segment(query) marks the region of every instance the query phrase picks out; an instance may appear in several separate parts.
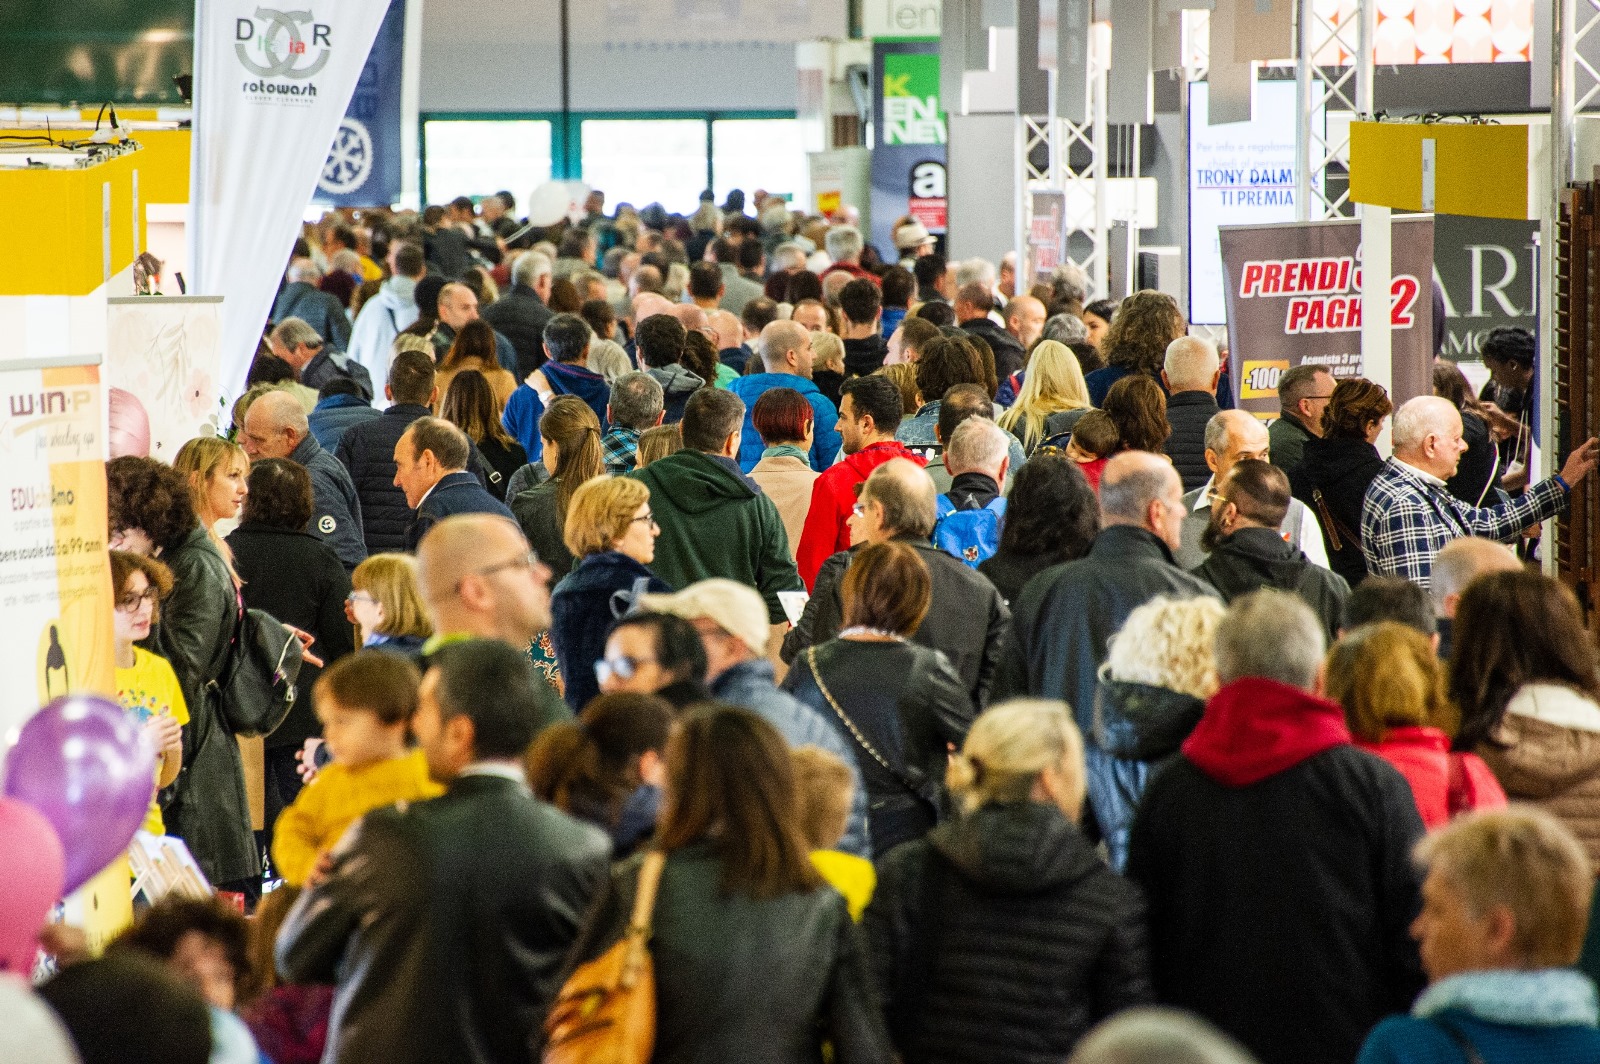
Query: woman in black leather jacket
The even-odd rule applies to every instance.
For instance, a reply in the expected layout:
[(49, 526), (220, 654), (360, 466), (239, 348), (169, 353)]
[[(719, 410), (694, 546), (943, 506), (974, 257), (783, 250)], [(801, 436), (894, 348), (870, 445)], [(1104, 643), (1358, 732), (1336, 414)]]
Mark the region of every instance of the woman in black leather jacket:
[(210, 683), (224, 671), (242, 607), (228, 564), (196, 516), (184, 476), (155, 459), (127, 456), (112, 460), (107, 467), (110, 547), (160, 558), (173, 571), (174, 585), (151, 639), (152, 649), (168, 659), (178, 677), (191, 717), (183, 729), (183, 769), (162, 803), (169, 832), (183, 838), (210, 882), (218, 888), (259, 895), (261, 866), (251, 827), (238, 740), (220, 710), (217, 688)]
[(1322, 436), (1307, 439), (1301, 464), (1290, 472), (1292, 494), (1315, 513), (1323, 534), (1331, 568), (1353, 587), (1368, 574), (1360, 540), (1362, 509), (1366, 490), (1384, 464), (1374, 445), (1393, 406), (1383, 387), (1362, 378), (1351, 378), (1337, 383), (1322, 417)]
[[(820, 1064), (826, 1042), (836, 1064), (881, 1064), (889, 1060), (888, 1040), (870, 991), (867, 958), (842, 896), (825, 885), (810, 862), (797, 811), (798, 801), (788, 748), (777, 730), (749, 711), (713, 703), (690, 711), (682, 718), (666, 749), (666, 794), (654, 845), (667, 852), (652, 920), (651, 950), (656, 988), (654, 1064), (712, 1061), (759, 1061), (763, 1064)], [(609, 885), (569, 958), (569, 967), (594, 959), (620, 938), (630, 915), (643, 855), (615, 866)]]
[(882, 860), (878, 887), (863, 920), (878, 989), (899, 1058), (906, 1064), (1060, 1064), (1089, 1029), (1112, 1013), (1153, 1000), (1140, 898), (1137, 889), (1108, 869), (1077, 826), (1085, 795), (1083, 742), (1064, 702), (1017, 700), (990, 709), (975, 721), (961, 755), (951, 760), (950, 783), (965, 813)]

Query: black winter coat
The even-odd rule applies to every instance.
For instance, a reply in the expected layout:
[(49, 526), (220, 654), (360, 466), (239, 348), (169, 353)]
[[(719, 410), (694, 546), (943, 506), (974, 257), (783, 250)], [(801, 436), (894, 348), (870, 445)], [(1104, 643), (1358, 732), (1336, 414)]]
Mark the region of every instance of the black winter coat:
[(1053, 565), (1060, 564), (1062, 559), (1056, 555), (1009, 553), (1003, 548), (994, 555), (979, 564), (977, 571), (992, 582), (1008, 606), (1016, 601), (1027, 582), (1034, 576)]
[(525, 285), (514, 285), (503, 295), (481, 311), (481, 318), (510, 340), (516, 354), (516, 377), (520, 381), (542, 366), (546, 359), (543, 347), (542, 333), (553, 314), (533, 289)]
[(906, 1064), (1061, 1064), (1092, 1025), (1117, 1011), (1153, 1001), (1139, 890), (1107, 869), (1079, 829), (1051, 804), (1027, 802), (989, 805), (934, 830), (927, 838), (895, 849), (881, 864), (878, 885), (864, 919), (877, 986), (897, 1052)]
[(1150, 781), (1133, 826), (1128, 875), (1143, 888), (1148, 904), (1152, 965), (1160, 1001), (1196, 1012), (1239, 1040), (1262, 1064), (1352, 1064), (1370, 1028), (1388, 1014), (1407, 1012), (1424, 983), (1408, 928), (1418, 911), (1418, 878), (1410, 855), (1423, 830), (1410, 790), (1398, 771), (1376, 756), (1342, 743), (1252, 784), (1233, 788), (1213, 779), (1182, 755)]
[(261, 875), (261, 864), (252, 831), (238, 740), (222, 715), (217, 688), (210, 686), (230, 660), (230, 647), (239, 619), (239, 600), (225, 561), (204, 528), (197, 526), (179, 544), (164, 551), (161, 558), (173, 572), (174, 585), (151, 636), (152, 649), (170, 661), (186, 700), (190, 721), (183, 729), (183, 768), (168, 794), (164, 817), (169, 832), (183, 838), (210, 882), (230, 884)]
[[(943, 652), (970, 694), (976, 712), (981, 712), (990, 702), (995, 673), (1010, 632), (1011, 614), (1004, 600), (987, 578), (926, 541), (904, 536), (898, 540), (915, 549), (928, 567), (932, 580), (932, 605), (912, 641)], [(843, 627), (842, 579), (858, 547), (836, 553), (824, 561), (799, 623), (784, 638), (780, 656), (790, 665), (807, 647), (821, 644), (835, 637)]]
[(986, 317), (969, 320), (960, 324), (962, 329), (972, 335), (983, 339), (990, 347), (994, 357), (996, 374), (999, 381), (1004, 381), (1013, 374), (1024, 368), (1026, 361), (1026, 352), (1021, 343), (1007, 331)]
[(364, 539), (369, 554), (403, 550), (412, 515), (403, 491), (392, 483), (397, 470), (392, 456), (396, 444), (412, 422), (431, 413), (429, 407), (419, 404), (395, 404), (383, 411), (378, 418), (348, 428), (341, 438), (335, 453), (350, 473), (361, 503)]
[(487, 513), (511, 519), (513, 514), (505, 505), (492, 496), (477, 477), (464, 471), (446, 473), (421, 502), (406, 533), (405, 550), (414, 552), (429, 529), (444, 518), (462, 514)]
[[(721, 865), (712, 846), (696, 843), (670, 852), (659, 886), (650, 941), (656, 987), (656, 1036), (652, 1064), (733, 1064), (822, 1064), (824, 1040), (831, 1043), (834, 1064), (888, 1064), (891, 1049), (872, 990), (867, 954), (841, 895), (826, 886), (759, 900), (721, 890)], [(590, 961), (619, 940), (631, 914), (641, 857), (614, 866), (609, 886), (572, 954), (572, 964)]]
[(631, 604), (615, 599), (617, 592), (630, 592), (639, 580), (647, 580), (646, 590), (651, 593), (667, 593), (673, 590), (639, 562), (615, 550), (588, 555), (572, 571), (556, 583), (551, 594), (551, 638), (564, 682), (564, 700), (577, 713), (600, 692), (594, 666), (603, 656), (609, 629)]
[(1183, 391), (1172, 394), (1167, 401), (1166, 417), (1173, 431), (1164, 444), (1165, 451), (1180, 475), (1185, 493), (1203, 487), (1213, 476), (1205, 458), (1205, 428), (1211, 418), (1219, 412), (1219, 407), (1212, 393), (1201, 391)]
[(552, 478), (530, 489), (522, 491), (508, 501), (510, 508), (529, 543), (544, 564), (552, 570), (552, 579), (558, 581), (570, 573), (574, 567), (576, 560), (565, 544), (563, 527), (559, 516), (557, 495), (559, 480)]
[(1337, 639), (1350, 589), (1343, 577), (1308, 560), (1303, 552), (1286, 542), (1276, 529), (1245, 527), (1221, 538), (1205, 561), (1190, 572), (1214, 586), (1226, 603), (1265, 586), (1296, 593), (1310, 606), (1322, 623), (1329, 645)]
[[(1305, 442), (1302, 461), (1290, 474), (1292, 494), (1312, 511), (1322, 529), (1331, 569), (1353, 587), (1368, 574), (1360, 542), (1363, 500), (1368, 487), (1384, 464), (1375, 447), (1361, 439), (1310, 437)], [(1323, 506), (1315, 500), (1318, 490), (1321, 494)]]
[(523, 447), (514, 441), (508, 444), (490, 437), (479, 443), (480, 450), (491, 471), (487, 488), (491, 495), (503, 502), (507, 502), (507, 487), (511, 476), (528, 463), (528, 457)]
[(1098, 750), (1095, 757), (1096, 770), (1088, 774), (1088, 799), (1107, 846), (1110, 866), (1120, 874), (1126, 866), (1129, 837), (1138, 806), (1152, 776), (1178, 756), (1182, 743), (1199, 723), (1205, 708), (1204, 700), (1166, 688), (1126, 681), (1102, 680), (1097, 688), (1093, 738)]
[[(354, 650), (353, 628), (345, 616), (345, 599), (351, 589), (350, 577), (329, 546), (308, 533), (246, 521), (226, 538), (234, 556), (235, 568), (244, 584), (241, 592), (248, 607), (265, 611), (280, 621), (311, 633), (316, 638), (311, 651), (329, 664)], [(265, 739), (266, 748), (299, 747), (306, 738), (320, 734), (310, 692), (322, 669), (307, 662), (303, 664), (296, 682), (297, 700), (285, 721)]]
[(531, 1040), (559, 988), (559, 970), (605, 880), (611, 847), (606, 835), (534, 798), (525, 785), (493, 775), (458, 776), (441, 798), (382, 808), (361, 818), (335, 849), (332, 869), (323, 883), (305, 890), (285, 920), (276, 942), (277, 969), (292, 983), (337, 983), (329, 1027), (327, 1059), (405, 1064), (527, 1064)]

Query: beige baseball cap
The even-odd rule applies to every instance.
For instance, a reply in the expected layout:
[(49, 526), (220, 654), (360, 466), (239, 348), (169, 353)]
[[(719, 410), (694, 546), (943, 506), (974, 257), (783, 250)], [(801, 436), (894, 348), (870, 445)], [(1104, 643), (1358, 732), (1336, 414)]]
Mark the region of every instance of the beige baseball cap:
[(909, 250), (936, 242), (936, 238), (931, 235), (923, 224), (917, 220), (912, 220), (900, 226), (894, 233), (894, 242), (897, 249), (902, 250)]
[(671, 594), (649, 594), (640, 597), (640, 605), (645, 611), (671, 614), (687, 620), (708, 618), (728, 633), (743, 642), (758, 656), (765, 654), (769, 635), (769, 612), (761, 595), (746, 585), (726, 578), (711, 578), (693, 584), (679, 592)]

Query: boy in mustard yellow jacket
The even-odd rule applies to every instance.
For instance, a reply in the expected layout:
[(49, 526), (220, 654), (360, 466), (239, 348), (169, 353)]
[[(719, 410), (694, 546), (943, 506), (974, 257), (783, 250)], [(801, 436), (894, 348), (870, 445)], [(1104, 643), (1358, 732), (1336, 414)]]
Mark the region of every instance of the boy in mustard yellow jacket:
[(791, 752), (799, 801), (802, 825), (813, 865), (825, 880), (845, 898), (852, 919), (859, 921), (875, 889), (876, 879), (874, 866), (867, 859), (834, 849), (845, 833), (853, 798), (854, 778), (849, 766), (837, 756), (814, 746), (803, 746)]

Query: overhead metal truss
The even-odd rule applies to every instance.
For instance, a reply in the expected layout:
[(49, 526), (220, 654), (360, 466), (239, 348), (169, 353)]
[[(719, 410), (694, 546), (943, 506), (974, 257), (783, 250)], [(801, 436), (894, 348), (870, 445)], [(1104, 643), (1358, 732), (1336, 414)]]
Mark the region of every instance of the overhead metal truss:
[(1298, 43), (1296, 65), (1298, 123), (1296, 133), (1296, 219), (1310, 221), (1351, 215), (1348, 181), (1328, 182), (1329, 170), (1332, 165), (1347, 166), (1349, 154), (1348, 126), (1341, 123), (1333, 127), (1342, 131), (1330, 136), (1327, 118), (1336, 112), (1357, 116), (1372, 113), (1373, 45), (1376, 17), (1376, 0), (1356, 0), (1353, 12), (1343, 5), (1326, 3), (1320, 12), (1317, 0), (1300, 0), (1296, 7)]

